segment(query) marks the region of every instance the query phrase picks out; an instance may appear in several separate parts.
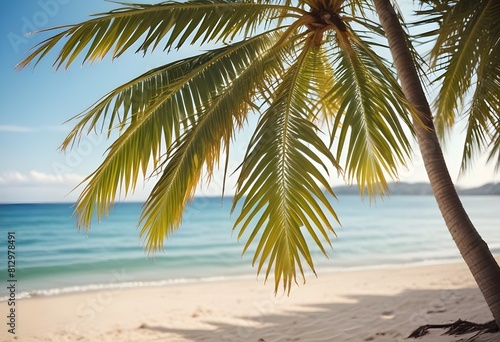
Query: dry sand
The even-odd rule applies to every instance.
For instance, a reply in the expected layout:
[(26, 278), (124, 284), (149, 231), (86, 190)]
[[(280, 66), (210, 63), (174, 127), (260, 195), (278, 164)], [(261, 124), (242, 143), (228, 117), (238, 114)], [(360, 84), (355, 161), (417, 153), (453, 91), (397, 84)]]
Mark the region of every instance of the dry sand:
[[(448, 323), (460, 319), (484, 323), (493, 319), (464, 263), (330, 273), (321, 273), (318, 278), (309, 277), (306, 285), (293, 288), (290, 296), (273, 294), (273, 284), (252, 279), (232, 280), (165, 286), (107, 290), (18, 300), (16, 335), (7, 334), (4, 322), (1, 331), (3, 341), (152, 341), (182, 342), (187, 341), (267, 341), (456, 341), (472, 336), (441, 336), (442, 331), (434, 331), (419, 340), (405, 339), (416, 328), (425, 323)], [(474, 341), (500, 341), (500, 334), (485, 334)], [(6, 303), (2, 301), (0, 312), (6, 312)]]

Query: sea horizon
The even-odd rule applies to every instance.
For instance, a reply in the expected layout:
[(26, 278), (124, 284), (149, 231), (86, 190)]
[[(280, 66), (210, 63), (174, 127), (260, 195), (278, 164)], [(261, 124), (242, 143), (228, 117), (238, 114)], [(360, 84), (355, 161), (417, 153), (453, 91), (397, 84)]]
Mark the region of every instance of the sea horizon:
[[(410, 187), (404, 190), (406, 190), (410, 192), (402, 193), (397, 191), (394, 193), (388, 193), (378, 198), (382, 200), (392, 196), (433, 196), (431, 191), (429, 182), (422, 181), (420, 182), (389, 182), (388, 185), (391, 190), (399, 190), (398, 187)], [(480, 185), (463, 187), (464, 186), (455, 186), (460, 196), (500, 196), (497, 192), (493, 194), (487, 193), (478, 194), (470, 192), (473, 190), (479, 190), (488, 186), (495, 187), (500, 186), (500, 182), (491, 181)], [(77, 200), (63, 200), (31, 201), (27, 200), (25, 201), (16, 201), (14, 202), (0, 201), (0, 205), (25, 204), (69, 204), (74, 205)], [(338, 191), (340, 196), (360, 196), (359, 190), (356, 184), (349, 185), (337, 185), (332, 187), (333, 192)], [(217, 198), (223, 200), (234, 198), (234, 194), (223, 194), (225, 195), (218, 194), (214, 195), (206, 194), (196, 195), (196, 197), (211, 198)], [(144, 203), (147, 199), (134, 199), (124, 198), (116, 201), (115, 203)], [(426, 191), (415, 190), (424, 187)], [(349, 191), (345, 191), (347, 188)]]

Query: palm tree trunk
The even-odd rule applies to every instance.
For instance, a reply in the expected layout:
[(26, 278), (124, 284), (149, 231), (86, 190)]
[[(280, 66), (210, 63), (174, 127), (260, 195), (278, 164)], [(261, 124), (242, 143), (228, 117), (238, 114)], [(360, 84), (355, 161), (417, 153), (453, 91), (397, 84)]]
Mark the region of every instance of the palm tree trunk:
[(450, 233), (481, 291), (492, 313), (496, 322), (500, 327), (500, 268), (488, 247), (474, 227), (462, 205), (448, 171), (434, 127), (430, 108), (425, 95), (404, 36), (404, 32), (395, 12), (389, 0), (374, 0), (375, 7), (386, 35), (403, 91), (409, 102), (420, 111), (420, 119), (427, 127), (423, 125), (414, 119), (414, 125), (420, 150), (433, 192), (440, 210)]

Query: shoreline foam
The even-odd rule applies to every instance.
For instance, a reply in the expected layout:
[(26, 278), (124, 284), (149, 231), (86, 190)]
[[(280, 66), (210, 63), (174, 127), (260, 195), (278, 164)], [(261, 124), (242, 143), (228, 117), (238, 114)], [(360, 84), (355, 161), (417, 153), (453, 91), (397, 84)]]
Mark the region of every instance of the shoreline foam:
[[(157, 287), (181, 284), (188, 284), (221, 281), (228, 281), (244, 279), (255, 279), (259, 280), (262, 276), (258, 277), (255, 273), (247, 274), (219, 275), (199, 277), (190, 277), (159, 279), (147, 279), (135, 281), (100, 283), (92, 283), (80, 285), (74, 285), (57, 288), (43, 288), (20, 292), (16, 294), (16, 299), (23, 299), (39, 297), (48, 297), (62, 295), (88, 292), (111, 289), (119, 289)], [(459, 258), (425, 260), (412, 262), (388, 263), (376, 265), (366, 265), (342, 267), (332, 267), (318, 268), (318, 277), (322, 274), (350, 272), (377, 270), (385, 270), (412, 267), (442, 265), (458, 263), (463, 261)], [(305, 273), (307, 279), (315, 277), (313, 273), (309, 271)], [(9, 297), (3, 295), (0, 299), (0, 303), (7, 301)]]

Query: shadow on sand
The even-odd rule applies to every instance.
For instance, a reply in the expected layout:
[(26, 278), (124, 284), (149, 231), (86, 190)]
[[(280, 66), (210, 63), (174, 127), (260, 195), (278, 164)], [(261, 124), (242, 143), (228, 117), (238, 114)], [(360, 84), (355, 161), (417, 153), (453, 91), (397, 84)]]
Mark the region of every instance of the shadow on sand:
[(261, 308), (258, 316), (248, 317), (235, 317), (240, 323), (235, 324), (233, 318), (229, 324), (227, 319), (210, 314), (195, 314), (189, 319), (195, 319), (212, 326), (212, 329), (177, 329), (172, 327), (143, 324), (139, 329), (146, 331), (160, 333), (168, 340), (168, 336), (176, 335), (190, 341), (225, 341), (229, 342), (244, 341), (258, 342), (285, 341), (305, 341), (309, 342), (330, 341), (453, 341), (500, 341), (500, 333), (481, 335), (471, 339), (474, 334), (458, 336), (440, 336), (444, 331), (435, 331), (420, 339), (407, 339), (408, 335), (421, 325), (431, 323), (449, 323), (458, 319), (477, 320), (477, 317), (490, 317), (486, 304), (478, 306), (478, 289), (448, 289), (446, 290), (408, 290), (401, 294), (392, 296), (376, 295), (360, 295), (347, 297), (345, 302), (320, 304), (305, 306), (294, 306), (278, 312), (271, 304)]

